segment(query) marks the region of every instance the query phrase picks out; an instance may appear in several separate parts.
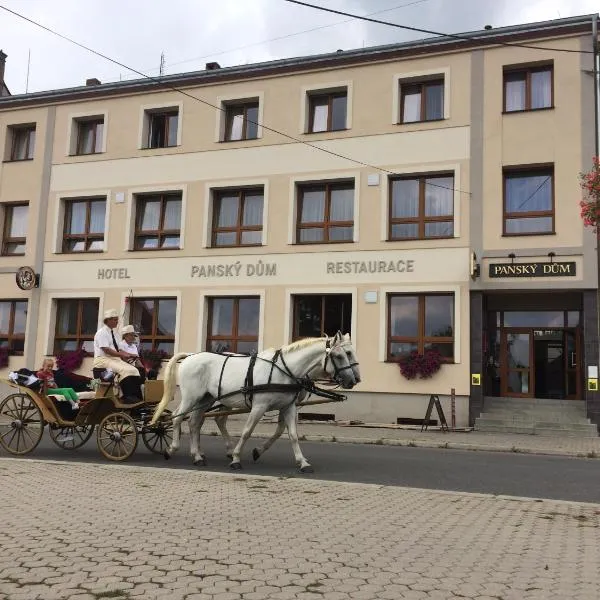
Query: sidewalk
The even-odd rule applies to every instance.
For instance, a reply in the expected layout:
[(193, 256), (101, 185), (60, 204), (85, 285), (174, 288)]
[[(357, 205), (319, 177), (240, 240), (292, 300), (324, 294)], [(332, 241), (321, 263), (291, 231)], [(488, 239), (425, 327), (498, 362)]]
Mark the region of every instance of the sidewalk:
[[(550, 437), (537, 435), (505, 434), (472, 431), (450, 432), (445, 433), (433, 427), (421, 433), (420, 427), (416, 428), (390, 426), (364, 425), (351, 426), (343, 423), (300, 422), (298, 426), (299, 435), (308, 441), (314, 441), (442, 448), (504, 452), (514, 452), (594, 458), (600, 458), (600, 438)], [(255, 428), (252, 437), (259, 438), (269, 438), (275, 430), (275, 417), (265, 417)], [(233, 415), (228, 419), (228, 430), (232, 436), (237, 437), (241, 434), (246, 416)], [(203, 432), (215, 435), (220, 435), (213, 419), (208, 418), (203, 427)]]

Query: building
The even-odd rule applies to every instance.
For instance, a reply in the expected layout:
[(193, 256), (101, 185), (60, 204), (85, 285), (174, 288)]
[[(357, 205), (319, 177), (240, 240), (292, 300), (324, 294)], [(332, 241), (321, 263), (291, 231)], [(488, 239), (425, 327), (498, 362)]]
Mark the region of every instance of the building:
[[(170, 353), (224, 348), (240, 352), (279, 346), (298, 337), (340, 330), (353, 335), (364, 379), (345, 404), (320, 406), (320, 413), (368, 421), (392, 422), (422, 419), (431, 394), (439, 394), (449, 419), (449, 397), (454, 394), (457, 426), (472, 424), (489, 395), (585, 400), (588, 416), (600, 422), (600, 399), (592, 388), (598, 364), (598, 269), (594, 235), (584, 228), (579, 215), (579, 172), (588, 169), (596, 149), (593, 40), (597, 16), (591, 15), (385, 46), (226, 68), (210, 62), (204, 71), (108, 84), (90, 79), (81, 87), (0, 98), (0, 139), (5, 153), (0, 172), (3, 236), (0, 262), (2, 342), (13, 350), (8, 369), (41, 364), (42, 357), (82, 346), (89, 348), (104, 309), (117, 307), (142, 333), (142, 344)], [(400, 353), (436, 347), (446, 361), (431, 379), (404, 379), (396, 362)], [(23, 292), (15, 285), (15, 272), (24, 265), (39, 277), (39, 286)]]

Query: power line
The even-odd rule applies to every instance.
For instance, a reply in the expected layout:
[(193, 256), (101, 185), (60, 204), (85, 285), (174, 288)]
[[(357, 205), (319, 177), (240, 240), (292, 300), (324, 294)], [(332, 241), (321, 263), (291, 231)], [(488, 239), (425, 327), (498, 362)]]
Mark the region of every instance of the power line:
[[(384, 21), (333, 9), (323, 7), (298, 0), (282, 0), (286, 2), (326, 12), (369, 22), (398, 28), (410, 31), (428, 34), (465, 41), (485, 41), (485, 38), (477, 36), (470, 36), (462, 34), (448, 34), (420, 28)], [(518, 43), (505, 42), (497, 40), (489, 43), (496, 45), (500, 45), (512, 47), (518, 47), (549, 51), (574, 53), (585, 54), (593, 54), (593, 51), (580, 50), (556, 48), (536, 46)]]
[[(201, 98), (172, 85), (160, 78), (148, 75), (140, 71), (106, 55), (68, 37), (40, 23), (2, 5), (0, 5), (1, 9), (42, 29), (110, 62), (122, 67), (158, 84), (162, 87), (165, 87), (221, 112), (226, 113), (226, 109)], [(266, 130), (270, 131), (292, 141), (331, 155), (377, 171), (380, 171), (395, 176), (399, 174), (382, 167), (378, 167), (354, 158), (335, 152), (298, 138), (274, 128), (265, 125), (257, 120), (247, 119), (248, 122), (261, 127)], [(460, 189), (451, 188), (430, 183), (428, 185), (459, 192), (464, 194), (471, 195), (471, 193)]]

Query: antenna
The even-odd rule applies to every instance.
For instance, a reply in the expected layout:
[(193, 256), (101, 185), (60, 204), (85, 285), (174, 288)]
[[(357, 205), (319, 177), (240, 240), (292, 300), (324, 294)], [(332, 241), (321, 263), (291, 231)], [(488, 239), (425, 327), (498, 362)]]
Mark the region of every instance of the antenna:
[(163, 76), (164, 74), (165, 60), (165, 56), (163, 51), (161, 54), (161, 55), (159, 71), (160, 76)]
[(26, 78), (26, 88), (25, 93), (28, 93), (29, 74), (30, 72), (30, 63), (31, 51), (29, 48), (28, 53), (27, 73)]

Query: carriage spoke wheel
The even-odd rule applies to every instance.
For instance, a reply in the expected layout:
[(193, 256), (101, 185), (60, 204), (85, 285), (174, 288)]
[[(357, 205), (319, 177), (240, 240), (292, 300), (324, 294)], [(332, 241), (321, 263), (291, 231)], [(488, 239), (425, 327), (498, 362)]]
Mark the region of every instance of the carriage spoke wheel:
[(152, 426), (148, 426), (144, 425), (142, 429), (142, 439), (144, 444), (152, 453), (163, 454), (166, 449), (170, 446), (173, 438), (173, 428), (171, 412), (166, 409), (156, 424)]
[(102, 420), (97, 431), (97, 441), (100, 452), (108, 459), (118, 461), (123, 461), (130, 457), (137, 447), (138, 439), (136, 424), (132, 417), (126, 413), (111, 413)]
[(32, 399), (26, 394), (21, 393), (8, 396), (0, 404), (0, 445), (11, 454), (23, 455), (33, 451), (40, 441), (43, 433), (44, 423), (41, 411)]
[(51, 438), (56, 445), (61, 448), (67, 450), (74, 450), (84, 445), (90, 438), (94, 430), (94, 425), (88, 425), (80, 426), (76, 425), (63, 427), (57, 426), (51, 426), (49, 431)]

